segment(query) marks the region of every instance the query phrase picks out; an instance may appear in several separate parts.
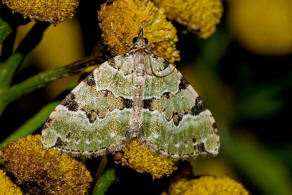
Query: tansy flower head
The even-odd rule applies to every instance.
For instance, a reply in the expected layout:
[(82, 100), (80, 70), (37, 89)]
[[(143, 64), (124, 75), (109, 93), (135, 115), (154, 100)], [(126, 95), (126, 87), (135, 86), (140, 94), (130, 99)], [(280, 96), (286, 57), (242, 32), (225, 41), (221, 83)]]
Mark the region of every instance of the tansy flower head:
[(123, 153), (116, 153), (116, 161), (117, 159), (123, 164), (121, 165), (126, 165), (131, 168), (140, 173), (147, 172), (151, 174), (153, 178), (153, 179), (158, 178), (160, 178), (166, 175), (170, 175), (173, 171), (177, 169), (176, 165), (175, 164), (171, 159), (163, 157), (163, 156), (156, 154), (148, 149), (147, 147), (141, 144), (138, 140), (134, 139), (125, 147), (122, 150)]
[(178, 41), (175, 27), (171, 23), (166, 20), (166, 16), (161, 13), (158, 8), (156, 8), (152, 2), (139, 0), (116, 0), (111, 4), (104, 3), (101, 7), (101, 9), (98, 13), (99, 20), (101, 21), (100, 26), (102, 30), (105, 43), (108, 47), (113, 55), (119, 55), (128, 52), (129, 48), (121, 42), (121, 39), (131, 46), (133, 38), (137, 36), (140, 27), (143, 27), (144, 35), (153, 46), (150, 52), (162, 57), (172, 63), (180, 60), (179, 52), (176, 48), (175, 43)]
[(292, 14), (291, 10), (292, 6), (292, 1), (286, 0), (238, 0), (229, 0), (228, 3), (230, 8), (227, 16), (230, 29), (237, 40), (247, 49), (261, 55), (286, 55), (292, 53)]
[(37, 188), (45, 194), (86, 194), (92, 179), (89, 172), (83, 164), (69, 156), (61, 153), (53, 149), (46, 149), (42, 146), (39, 135), (34, 136), (30, 135), (28, 136), (17, 140), (16, 142), (10, 143), (0, 152), (0, 157), (4, 160), (6, 171), (13, 173), (16, 178), (17, 183), (22, 185), (29, 184), (35, 184), (30, 188)]
[(78, 0), (2, 0), (4, 4), (6, 4), (13, 12), (17, 12), (22, 14), (25, 18), (28, 17), (32, 19), (34, 19), (42, 21), (46, 21), (51, 23), (56, 24), (60, 22), (63, 22), (65, 19), (70, 18), (74, 15), (75, 11), (78, 6), (79, 2)]
[(0, 194), (11, 195), (21, 195), (23, 194), (19, 187), (16, 186), (9, 178), (10, 177), (7, 177), (4, 171), (0, 169)]
[(199, 195), (197, 194), (204, 195), (214, 194), (227, 195), (247, 195), (249, 194), (247, 190), (239, 183), (227, 177), (201, 176), (203, 177), (201, 177), (197, 179), (190, 179), (182, 178), (178, 180), (171, 184), (168, 193), (170, 195)]
[(221, 0), (175, 0), (171, 1), (167, 0), (154, 0), (155, 4), (166, 13), (167, 17), (172, 20), (175, 20), (180, 23), (186, 25), (189, 30), (197, 33), (202, 38), (207, 38), (213, 34), (216, 30), (216, 26), (219, 22), (223, 12), (223, 8)]

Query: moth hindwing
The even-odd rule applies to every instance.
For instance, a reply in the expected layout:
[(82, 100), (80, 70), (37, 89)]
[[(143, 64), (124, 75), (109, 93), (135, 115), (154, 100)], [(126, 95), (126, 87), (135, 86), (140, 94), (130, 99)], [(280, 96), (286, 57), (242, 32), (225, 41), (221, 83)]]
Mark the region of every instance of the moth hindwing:
[(51, 147), (76, 156), (83, 155), (90, 157), (117, 151), (124, 147), (130, 140), (135, 138), (152, 150), (156, 151), (163, 155), (177, 159), (183, 159), (205, 154), (217, 154), (219, 147), (219, 139), (217, 127), (214, 118), (197, 93), (175, 67), (162, 58), (154, 55), (150, 52), (144, 37), (139, 32), (139, 36), (134, 39), (134, 43), (128, 53), (114, 57), (103, 63), (75, 88), (70, 93), (52, 113), (42, 129), (42, 142), (45, 147)]

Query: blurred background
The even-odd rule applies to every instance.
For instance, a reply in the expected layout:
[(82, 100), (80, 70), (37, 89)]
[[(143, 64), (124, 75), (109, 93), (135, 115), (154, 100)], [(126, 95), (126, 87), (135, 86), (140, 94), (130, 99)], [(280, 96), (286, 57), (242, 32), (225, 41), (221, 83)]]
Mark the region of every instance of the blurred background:
[[(179, 40), (177, 47), (181, 55), (181, 61), (176, 64), (178, 68), (201, 96), (204, 101), (212, 112), (217, 122), (221, 138), (221, 150), (219, 156), (215, 158), (201, 158), (191, 162), (194, 175), (227, 175), (242, 183), (252, 194), (292, 194), (292, 144), (291, 140), (292, 80), (292, 0), (225, 0), (224, 5), (224, 14), (215, 34), (208, 39), (200, 39), (197, 35), (187, 32), (185, 26), (172, 22), (177, 27)], [(29, 55), (17, 73), (13, 83), (21, 81), (37, 73), (54, 67), (68, 64), (87, 56), (94, 54), (101, 43), (101, 32), (99, 28), (96, 13), (101, 3), (97, 1), (80, 1), (80, 5), (74, 18), (63, 23), (48, 28), (41, 42)], [(72, 77), (56, 81), (48, 86), (26, 95), (8, 106), (0, 119), (1, 141), (31, 117), (47, 103), (56, 99), (62, 99), (69, 91), (64, 91), (78, 77)], [(111, 187), (112, 192), (130, 192), (134, 187), (153, 186), (146, 189), (145, 193), (159, 194), (165, 179), (152, 182), (151, 177), (130, 173), (128, 168), (127, 171), (121, 170), (120, 182)], [(18, 42), (23, 38), (32, 26), (32, 22), (20, 27), (17, 33)]]

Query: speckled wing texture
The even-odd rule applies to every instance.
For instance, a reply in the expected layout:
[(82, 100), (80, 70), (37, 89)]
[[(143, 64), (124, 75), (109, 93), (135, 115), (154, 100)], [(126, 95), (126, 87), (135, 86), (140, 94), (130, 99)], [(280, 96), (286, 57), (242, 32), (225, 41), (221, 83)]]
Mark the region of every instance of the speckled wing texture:
[(43, 128), (42, 135), (42, 142), (45, 147), (55, 148), (63, 152), (69, 153), (74, 156), (83, 156), (92, 157), (119, 150), (125, 143), (125, 134), (129, 127), (129, 118), (131, 105), (132, 91), (132, 83), (133, 83), (131, 71), (133, 65), (131, 56), (122, 55), (110, 59), (92, 72), (89, 76), (73, 89), (67, 97), (56, 108), (49, 117)]
[(211, 113), (206, 107), (202, 100), (196, 92), (178, 70), (176, 70), (173, 65), (169, 64), (163, 59), (152, 54), (150, 57), (153, 69), (160, 70), (165, 68), (168, 69), (174, 69), (172, 73), (164, 77), (159, 77), (147, 75), (143, 104), (144, 102), (143, 121), (144, 140), (146, 145), (154, 150), (171, 157), (175, 159), (185, 159), (205, 154), (218, 154), (219, 144), (219, 137), (216, 123)]
[[(42, 142), (45, 147), (52, 147), (72, 155), (93, 157), (120, 150), (131, 139), (136, 138), (152, 150), (173, 159), (185, 159), (205, 154), (217, 154), (219, 147), (219, 138), (216, 123), (211, 113), (206, 107), (199, 96), (177, 69), (162, 58), (144, 52), (131, 52), (112, 58), (96, 69), (72, 91), (52, 113), (44, 126), (42, 133)], [(146, 64), (134, 64), (136, 58)]]

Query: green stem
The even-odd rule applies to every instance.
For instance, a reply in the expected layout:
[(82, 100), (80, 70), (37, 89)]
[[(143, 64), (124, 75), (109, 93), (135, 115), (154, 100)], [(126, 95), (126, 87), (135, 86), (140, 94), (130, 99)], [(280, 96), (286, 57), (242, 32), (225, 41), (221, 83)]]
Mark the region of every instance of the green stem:
[(228, 146), (224, 145), (222, 149), (225, 156), (230, 162), (236, 166), (240, 172), (242, 176), (246, 178), (252, 185), (258, 189), (261, 194), (273, 195), (274, 194), (281, 195), (285, 195), (292, 194), (291, 180), (289, 174), (289, 172), (282, 162), (277, 159), (271, 152), (266, 150), (261, 144), (255, 141), (252, 141), (248, 138), (243, 137), (239, 138), (234, 136), (226, 139), (230, 139), (230, 143)]
[(13, 30), (5, 40), (3, 41), (1, 54), (0, 59), (0, 61), (4, 61), (8, 59), (12, 54), (16, 36), (16, 29), (14, 26)]
[(22, 62), (24, 58), (24, 56), (22, 53), (18, 52), (16, 52), (8, 58), (5, 62), (1, 63), (0, 64), (0, 90), (3, 90), (8, 88), (13, 78), (14, 73), (17, 68)]
[(116, 179), (117, 178), (116, 174), (115, 169), (111, 168), (106, 170), (103, 175), (101, 175), (96, 183), (92, 193), (92, 195), (104, 195), (108, 189), (113, 183)]
[(55, 108), (60, 102), (58, 101), (56, 101), (49, 104), (44, 107), (30, 119), (15, 131), (11, 134), (4, 140), (0, 143), (0, 149), (5, 146), (8, 142), (17, 140), (18, 138), (23, 137), (32, 133), (38, 129), (42, 126), (49, 116), (49, 115)]
[(13, 78), (14, 74), (23, 61), (25, 57), (31, 50), (35, 48), (35, 47), (41, 40), (43, 34), (49, 25), (48, 23), (36, 23), (30, 31), (22, 41), (19, 46), (15, 53), (11, 56), (5, 61), (1, 63), (0, 64), (0, 90), (4, 90), (7, 89), (10, 85)]
[(95, 65), (100, 63), (102, 60), (100, 56), (93, 56), (76, 62), (69, 65), (55, 68), (36, 75), (20, 83), (15, 85), (8, 89), (1, 91), (0, 92), (0, 116), (8, 104), (17, 99), (25, 94), (26, 94), (42, 87), (53, 81), (79, 73), (83, 71), (89, 66)]
[(2, 43), (12, 31), (12, 29), (10, 25), (5, 21), (1, 18), (0, 19), (0, 46)]

